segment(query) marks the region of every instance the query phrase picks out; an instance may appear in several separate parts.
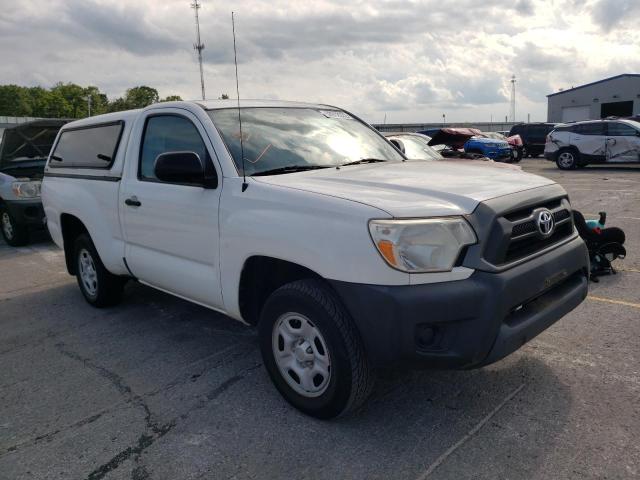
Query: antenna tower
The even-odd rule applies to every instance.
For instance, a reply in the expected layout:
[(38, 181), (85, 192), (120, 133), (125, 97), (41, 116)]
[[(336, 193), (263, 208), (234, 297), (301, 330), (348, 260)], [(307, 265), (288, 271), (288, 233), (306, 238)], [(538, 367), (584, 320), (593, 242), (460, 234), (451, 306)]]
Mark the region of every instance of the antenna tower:
[(201, 7), (199, 0), (195, 0), (191, 5), (195, 12), (196, 30), (196, 43), (194, 43), (194, 48), (198, 54), (199, 67), (200, 73), (201, 87), (202, 99), (205, 100), (205, 90), (203, 68), (203, 64), (202, 51), (204, 50), (205, 46), (201, 41), (199, 19), (199, 15), (198, 11)]
[(515, 122), (516, 120), (516, 78), (513, 74), (510, 81), (512, 85), (511, 91), (510, 108), (510, 117), (512, 122)]

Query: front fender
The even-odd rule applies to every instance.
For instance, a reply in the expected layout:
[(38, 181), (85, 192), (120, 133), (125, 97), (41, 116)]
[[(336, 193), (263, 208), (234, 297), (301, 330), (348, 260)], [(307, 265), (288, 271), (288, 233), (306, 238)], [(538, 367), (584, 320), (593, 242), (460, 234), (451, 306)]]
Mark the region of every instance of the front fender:
[(264, 256), (285, 260), (304, 267), (327, 279), (381, 285), (407, 285), (411, 281), (408, 274), (389, 268), (377, 251), (369, 235), (368, 220), (372, 218), (389, 218), (389, 214), (373, 207), (349, 200), (249, 180), (249, 186), (245, 193), (241, 191), (242, 179), (226, 178), (220, 206), (220, 236), (221, 282), (225, 308), (230, 315), (239, 318), (238, 292), (241, 273), (246, 260), (253, 256)]

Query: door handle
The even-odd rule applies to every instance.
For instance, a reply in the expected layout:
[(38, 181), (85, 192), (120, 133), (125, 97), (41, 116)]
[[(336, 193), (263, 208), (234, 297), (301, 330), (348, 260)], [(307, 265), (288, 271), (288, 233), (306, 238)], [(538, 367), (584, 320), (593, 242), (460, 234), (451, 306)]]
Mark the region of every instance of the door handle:
[(137, 207), (141, 206), (141, 202), (138, 200), (136, 196), (132, 196), (132, 197), (125, 199), (124, 203), (128, 206), (132, 206)]

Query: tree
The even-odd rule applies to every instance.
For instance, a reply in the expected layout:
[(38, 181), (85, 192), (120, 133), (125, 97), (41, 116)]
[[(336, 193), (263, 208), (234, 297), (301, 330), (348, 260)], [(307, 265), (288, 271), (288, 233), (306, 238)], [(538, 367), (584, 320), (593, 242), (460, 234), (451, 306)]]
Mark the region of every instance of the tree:
[(7, 116), (31, 116), (33, 112), (30, 96), (26, 88), (16, 85), (10, 84), (12, 85), (0, 85), (0, 115)]
[(66, 101), (68, 109), (63, 116), (74, 118), (78, 118), (87, 116), (88, 112), (87, 106), (86, 93), (84, 88), (74, 83), (66, 83), (59, 82), (51, 89), (51, 93), (57, 96), (61, 96)]
[(100, 92), (97, 86), (89, 86), (84, 89), (84, 93), (85, 101), (89, 96), (91, 99), (91, 115), (97, 115), (102, 114), (107, 112), (109, 102), (106, 94)]
[[(89, 98), (91, 106), (91, 115), (98, 115), (103, 113), (119, 111), (145, 107), (160, 100), (157, 89), (146, 86), (138, 86), (127, 90), (124, 96), (109, 100), (106, 94), (102, 93), (97, 86), (83, 87), (74, 83), (66, 83), (58, 82), (52, 88), (48, 89), (39, 86), (35, 87), (24, 87), (16, 85), (0, 85), (0, 116), (27, 116), (57, 118), (81, 118), (89, 115)], [(177, 101), (182, 100), (179, 95), (169, 95), (162, 101)]]
[(138, 86), (127, 90), (125, 96), (124, 100), (127, 107), (132, 109), (139, 108), (143, 108), (159, 101), (159, 96), (158, 91), (154, 88), (146, 86)]
[(218, 98), (221, 99), (229, 99), (229, 95), (225, 93), (224, 93)]
[(175, 101), (182, 101), (182, 100), (181, 96), (177, 95), (170, 95), (168, 96), (162, 100), (161, 100), (162, 102)]

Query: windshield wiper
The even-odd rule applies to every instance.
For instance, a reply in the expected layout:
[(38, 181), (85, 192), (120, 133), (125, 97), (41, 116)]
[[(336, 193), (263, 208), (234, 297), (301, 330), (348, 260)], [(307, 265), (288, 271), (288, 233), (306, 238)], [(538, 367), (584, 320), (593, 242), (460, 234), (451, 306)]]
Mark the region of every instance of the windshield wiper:
[(342, 164), (342, 165), (339, 166), (345, 166), (361, 164), (370, 163), (386, 162), (387, 160), (376, 158), (363, 158), (358, 160)]
[(329, 168), (332, 166), (318, 165), (289, 165), (291, 166), (280, 167), (272, 169), (262, 171), (254, 173), (250, 176), (276, 175), (279, 174), (284, 174), (317, 169)]

